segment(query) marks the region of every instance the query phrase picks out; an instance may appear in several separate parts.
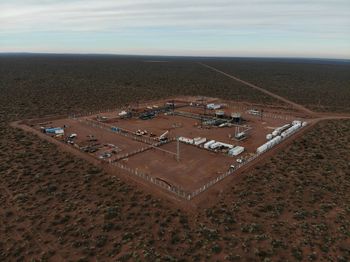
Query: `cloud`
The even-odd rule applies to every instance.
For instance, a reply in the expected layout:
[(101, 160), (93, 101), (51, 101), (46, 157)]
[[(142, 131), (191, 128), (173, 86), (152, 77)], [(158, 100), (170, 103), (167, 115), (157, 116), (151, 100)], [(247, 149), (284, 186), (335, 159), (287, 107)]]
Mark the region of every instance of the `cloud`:
[(199, 28), (236, 30), (240, 28), (249, 29), (279, 29), (285, 27), (304, 29), (304, 25), (313, 25), (312, 31), (324, 31), (324, 27), (340, 31), (350, 26), (350, 5), (345, 1), (265, 1), (261, 0), (247, 1), (209, 1), (205, 0), (188, 1), (180, 0), (176, 1), (162, 0), (121, 0), (115, 1), (105, 0), (93, 1), (89, 0), (57, 1), (35, 1), (31, 0), (17, 1), (0, 1), (0, 32), (47, 31), (59, 31), (66, 30), (73, 31), (98, 30), (105, 31), (129, 28), (143, 28), (152, 27), (194, 29)]
[(116, 0), (0, 0), (0, 38), (18, 34), (63, 33), (107, 33), (125, 35), (132, 35), (149, 33), (161, 37), (171, 35), (176, 35), (183, 38), (204, 36), (221, 37), (255, 36), (256, 40), (262, 37), (297, 39), (325, 39), (350, 42), (350, 2), (346, 0), (335, 0), (331, 1), (319, 0), (215, 0)]

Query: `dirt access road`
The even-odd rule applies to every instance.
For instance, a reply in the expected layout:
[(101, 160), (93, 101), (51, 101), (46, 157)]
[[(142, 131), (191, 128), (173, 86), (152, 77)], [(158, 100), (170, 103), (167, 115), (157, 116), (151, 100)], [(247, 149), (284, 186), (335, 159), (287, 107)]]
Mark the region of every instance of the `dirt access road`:
[(248, 82), (237, 77), (233, 75), (229, 74), (214, 67), (213, 67), (201, 62), (197, 63), (203, 66), (216, 72), (226, 76), (227, 77), (239, 82), (256, 90), (268, 95), (285, 103), (291, 105), (293, 108), (298, 110), (313, 117), (318, 121), (322, 120), (343, 119), (350, 119), (350, 114), (340, 114), (334, 113), (336, 114), (328, 113), (318, 113), (311, 110), (302, 105), (296, 103), (286, 98), (282, 97), (263, 88)]
[[(311, 117), (308, 127), (302, 133), (307, 130), (309, 130), (314, 127), (317, 122), (324, 120), (331, 120), (350, 119), (350, 114), (328, 113), (318, 113), (285, 98), (268, 91), (260, 87), (238, 78), (215, 68), (202, 63), (199, 63), (203, 66), (218, 73), (222, 74), (249, 87), (273, 97), (291, 106), (295, 109)], [(208, 201), (208, 196), (220, 194), (229, 182), (225, 178), (225, 182), (222, 181), (218, 183), (218, 186), (212, 187), (206, 191), (208, 193), (198, 195), (193, 202), (185, 204), (185, 205), (192, 208), (201, 204), (207, 206), (210, 201)], [(282, 148), (291, 141), (288, 140), (277, 147), (252, 163), (243, 168), (235, 175), (235, 179), (239, 179), (240, 174), (254, 166), (258, 163), (265, 161), (271, 155)], [(74, 154), (78, 154), (80, 157), (89, 161), (96, 165), (101, 166), (101, 162), (89, 156), (84, 155), (82, 152), (76, 152), (74, 148), (69, 148), (69, 151)], [(151, 191), (157, 195), (167, 196), (169, 200), (174, 200), (180, 205), (184, 204), (179, 201), (176, 197), (166, 193), (161, 190), (154, 190), (150, 187), (148, 187)], [(12, 126), (23, 129), (26, 131), (30, 131), (28, 126), (22, 125), (18, 122), (12, 123)], [(138, 182), (134, 184), (148, 184), (145, 182), (137, 181), (129, 176), (125, 175), (126, 180)], [(67, 148), (63, 144), (56, 141), (49, 141), (56, 144), (67, 152)], [(111, 171), (108, 165), (102, 165), (106, 171)], [(45, 139), (44, 135), (36, 132), (37, 135)]]

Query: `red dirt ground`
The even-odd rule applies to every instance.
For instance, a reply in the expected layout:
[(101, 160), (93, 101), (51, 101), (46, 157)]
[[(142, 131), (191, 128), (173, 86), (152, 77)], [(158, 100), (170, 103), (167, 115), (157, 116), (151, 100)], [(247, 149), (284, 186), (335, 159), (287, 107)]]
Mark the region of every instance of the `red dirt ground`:
[[(98, 124), (96, 116), (106, 116), (114, 119), (106, 124), (110, 126), (116, 126), (134, 132), (139, 129), (145, 130), (158, 136), (168, 130), (170, 137), (175, 138), (181, 136), (192, 138), (197, 137), (205, 137), (209, 140), (214, 140), (245, 147), (245, 152), (237, 157), (230, 157), (220, 152), (215, 153), (189, 145), (180, 143), (180, 162), (175, 161), (176, 141), (158, 148), (174, 153), (170, 154), (157, 149), (153, 149), (140, 153), (119, 161), (124, 165), (138, 171), (164, 181), (171, 185), (189, 192), (194, 191), (218, 176), (228, 171), (231, 164), (236, 165), (236, 158), (246, 157), (250, 154), (255, 153), (257, 147), (266, 142), (266, 134), (271, 133), (273, 129), (300, 118), (295, 114), (282, 109), (279, 115), (275, 108), (264, 108), (264, 118), (250, 115), (245, 110), (256, 107), (245, 104), (230, 104), (226, 100), (227, 106), (225, 112), (229, 114), (239, 110), (245, 120), (241, 125), (251, 127), (247, 139), (239, 142), (231, 139), (235, 131), (235, 127), (226, 127), (222, 128), (214, 127), (201, 127), (199, 120), (185, 117), (161, 114), (150, 120), (141, 120), (137, 118), (127, 119), (116, 119), (118, 110), (77, 118), (83, 121), (68, 118), (62, 119), (54, 119), (43, 124), (47, 126), (67, 126), (65, 134), (78, 133), (76, 144), (80, 146), (88, 145), (88, 135), (93, 135), (102, 147), (97, 152), (89, 154), (97, 159), (103, 152), (110, 152), (111, 148), (102, 145), (112, 144), (118, 147), (121, 151), (113, 155), (110, 160), (114, 160), (119, 156), (141, 149), (150, 145), (136, 141), (131, 137), (126, 137), (103, 128), (86, 125), (85, 120), (91, 120)], [(193, 107), (184, 107), (177, 110), (199, 114), (203, 112), (203, 108)], [(138, 107), (140, 109), (148, 105), (162, 105), (166, 100), (161, 101), (153, 101)], [(36, 129), (40, 129), (39, 119), (32, 123)], [(190, 101), (194, 98), (186, 98), (182, 97), (180, 101)], [(207, 99), (207, 101), (217, 101), (217, 99)], [(71, 147), (73, 146), (63, 143), (62, 144)], [(213, 113), (208, 110), (207, 113)]]

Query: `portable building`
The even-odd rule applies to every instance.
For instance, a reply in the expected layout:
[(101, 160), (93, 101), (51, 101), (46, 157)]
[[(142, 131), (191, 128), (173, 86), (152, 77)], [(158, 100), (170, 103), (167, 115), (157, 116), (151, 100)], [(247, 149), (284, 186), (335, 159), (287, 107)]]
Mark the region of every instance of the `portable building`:
[(193, 141), (194, 145), (198, 145), (202, 144), (206, 142), (206, 138), (198, 137), (194, 138)]
[(204, 144), (204, 148), (207, 149), (209, 149), (210, 145), (214, 144), (215, 142), (215, 140), (211, 140), (209, 141)]
[(225, 143), (219, 142), (218, 142), (222, 148), (223, 147), (230, 148), (230, 149), (234, 147), (233, 145)]
[(220, 142), (216, 142), (212, 144), (209, 146), (209, 148), (214, 150), (215, 149), (220, 147), (221, 145), (221, 143)]
[(228, 154), (231, 156), (236, 156), (242, 153), (243, 151), (244, 153), (245, 148), (241, 146), (237, 146), (233, 148), (228, 151)]
[(111, 127), (111, 130), (114, 132), (118, 132), (121, 130), (117, 127)]
[(59, 130), (55, 130), (54, 134), (57, 135), (64, 135), (64, 130), (62, 129), (57, 129)]
[(277, 144), (282, 140), (282, 137), (281, 136), (277, 136), (275, 137), (269, 141), (257, 148), (257, 153), (262, 153), (271, 148)]
[(179, 141), (185, 143), (189, 144), (193, 144), (193, 139), (188, 138), (184, 137), (179, 137)]
[(56, 127), (54, 128), (46, 128), (44, 129), (45, 133), (51, 134), (55, 134), (62, 133), (62, 130), (64, 134), (64, 129), (60, 127)]

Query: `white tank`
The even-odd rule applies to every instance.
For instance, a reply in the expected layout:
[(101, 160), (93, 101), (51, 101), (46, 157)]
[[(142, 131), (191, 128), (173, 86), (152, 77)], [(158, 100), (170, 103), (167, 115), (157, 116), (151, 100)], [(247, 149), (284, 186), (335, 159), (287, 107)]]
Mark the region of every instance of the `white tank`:
[(303, 122), (302, 125), (302, 127), (305, 127), (307, 124), (307, 122)]
[(301, 125), (301, 121), (298, 120), (294, 120), (292, 123), (293, 127), (295, 125)]
[(262, 153), (266, 151), (268, 149), (267, 144), (263, 144), (263, 145), (257, 148), (257, 153)]
[(272, 137), (273, 135), (274, 137), (278, 135), (279, 132), (276, 130), (275, 129), (272, 133)]
[(267, 140), (271, 140), (273, 136), (271, 135), (273, 134), (267, 134), (266, 137)]

